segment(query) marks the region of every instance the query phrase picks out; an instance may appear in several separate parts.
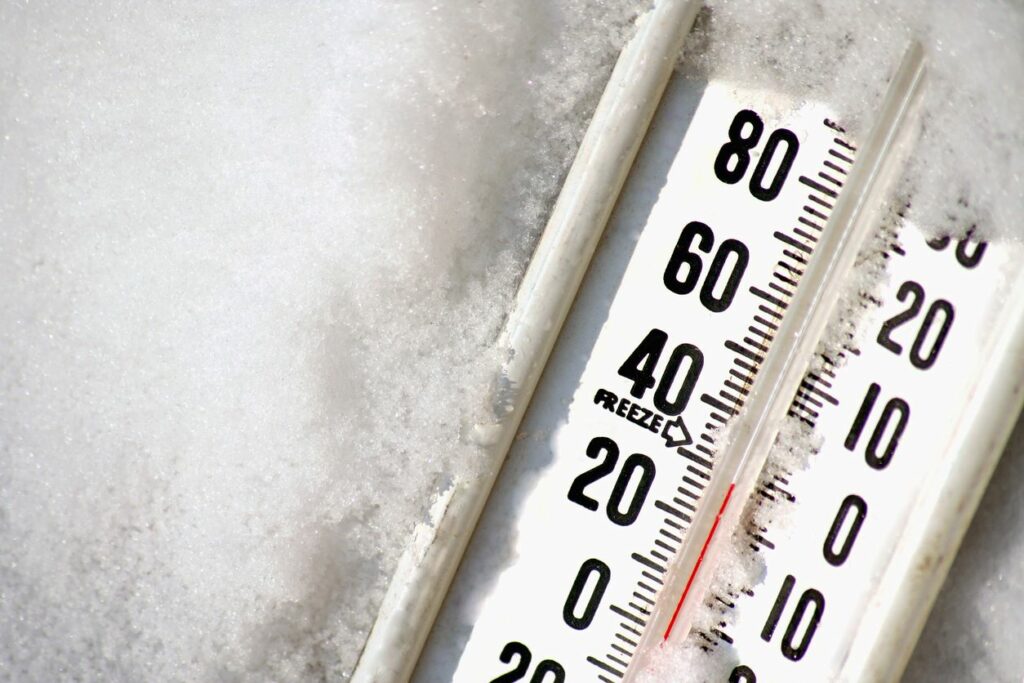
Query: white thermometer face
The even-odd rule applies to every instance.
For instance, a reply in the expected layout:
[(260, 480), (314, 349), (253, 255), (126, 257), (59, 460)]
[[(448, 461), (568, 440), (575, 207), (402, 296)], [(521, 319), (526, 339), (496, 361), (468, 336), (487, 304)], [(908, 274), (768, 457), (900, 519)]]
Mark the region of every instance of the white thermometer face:
[[(624, 679), (656, 603), (683, 599), (713, 603), (716, 595), (687, 595), (686, 585), (665, 585), (666, 570), (683, 543), (702, 543), (686, 534), (698, 506), (724, 503), (702, 500), (718, 454), (720, 429), (740, 410), (855, 159), (856, 149), (823, 107), (715, 83), (700, 91), (677, 81), (671, 84), (561, 336), (417, 670), (416, 681), (513, 682), (616, 681)], [(821, 444), (806, 470), (768, 461), (776, 476), (750, 500), (730, 504), (764, 507), (734, 539), (762, 558), (768, 571), (748, 585), (728, 586), (720, 624), (691, 632), (706, 652), (706, 669), (694, 670), (692, 680), (755, 681), (827, 680), (837, 672), (856, 637), (860, 616), (931, 467), (940, 466), (959, 415), (975, 388), (976, 369), (995, 335), (1014, 252), (967, 242), (931, 248), (912, 227), (904, 227), (890, 261), (890, 283), (871, 294), (881, 300), (859, 321), (844, 362), (808, 377), (791, 414), (813, 425)]]
[[(791, 417), (813, 425), (805, 468), (770, 458), (768, 467), (785, 473), (785, 485), (777, 490), (761, 490), (748, 509), (748, 524), (732, 541), (762, 555), (767, 574), (755, 585), (733, 586), (719, 612), (723, 625), (713, 632), (691, 635), (703, 640), (714, 679), (748, 683), (757, 681), (838, 680), (845, 666), (879, 586), (912, 516), (932, 513), (920, 506), (923, 497), (960, 457), (980, 456), (988, 443), (972, 444), (976, 452), (961, 452), (951, 447), (963, 415), (985, 390), (980, 380), (986, 367), (1001, 360), (991, 354), (1009, 316), (1018, 315), (1020, 249), (1014, 245), (927, 239), (912, 225), (904, 224), (887, 252), (887, 282), (864, 293), (865, 310), (837, 368), (826, 365), (813, 389), (807, 383), (792, 408)], [(937, 562), (942, 549), (920, 547), (915, 549), (919, 563)], [(1004, 410), (1015, 411), (1017, 400), (1008, 400)], [(962, 505), (962, 500), (949, 499), (947, 505)]]
[(449, 608), (445, 617), (467, 621), (453, 680), (518, 680), (522, 668), (524, 680), (620, 679), (661, 588), (665, 569), (681, 543), (712, 469), (715, 432), (738, 410), (851, 164), (853, 149), (819, 106), (795, 107), (771, 96), (713, 84), (704, 91), (694, 112), (692, 90), (671, 88), (625, 191), (611, 227), (550, 363), (455, 587), (467, 611), (457, 615)]

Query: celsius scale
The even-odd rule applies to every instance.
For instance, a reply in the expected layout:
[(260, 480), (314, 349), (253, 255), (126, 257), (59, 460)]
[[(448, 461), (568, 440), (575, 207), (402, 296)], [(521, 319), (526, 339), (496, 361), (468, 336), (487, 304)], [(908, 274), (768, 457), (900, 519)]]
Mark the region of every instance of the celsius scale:
[(526, 275), (500, 341), (508, 357), (494, 380), (490, 420), (467, 433), (484, 451), (483, 473), (443, 492), (402, 558), (352, 680), (360, 683), (654, 681), (744, 683), (788, 681), (897, 681), (1020, 408), (1024, 375), (1024, 280), (1021, 245), (976, 241), (966, 225), (937, 226), (953, 236), (935, 239), (902, 217), (891, 190), (915, 127), (915, 105), (925, 77), (925, 54), (912, 43), (891, 76), (873, 126), (863, 139), (852, 139), (825, 104), (715, 81), (700, 87), (677, 80), (663, 93), (699, 5), (687, 0), (662, 0), (646, 15), (618, 61)]

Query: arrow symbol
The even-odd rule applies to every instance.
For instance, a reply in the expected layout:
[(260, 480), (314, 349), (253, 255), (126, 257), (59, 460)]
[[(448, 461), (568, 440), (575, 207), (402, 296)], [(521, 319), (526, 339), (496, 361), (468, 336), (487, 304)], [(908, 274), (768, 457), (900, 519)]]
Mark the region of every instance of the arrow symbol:
[(673, 420), (666, 422), (661, 435), (666, 440), (666, 446), (670, 448), (687, 445), (692, 443), (692, 439), (681, 415)]

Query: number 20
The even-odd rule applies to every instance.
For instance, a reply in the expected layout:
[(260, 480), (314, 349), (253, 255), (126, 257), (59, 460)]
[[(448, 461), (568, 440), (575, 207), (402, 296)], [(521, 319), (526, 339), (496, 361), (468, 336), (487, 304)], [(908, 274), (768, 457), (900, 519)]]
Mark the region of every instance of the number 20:
[[(532, 658), (529, 648), (522, 643), (513, 641), (506, 644), (500, 654), (499, 658), (502, 663), (510, 664), (514, 658), (518, 657), (518, 662), (513, 669), (493, 679), (490, 683), (510, 683), (523, 679), (528, 672)], [(530, 683), (565, 683), (565, 669), (558, 663), (548, 658), (539, 662), (531, 678), (529, 679)]]
[[(926, 312), (911, 346), (909, 360), (914, 367), (925, 370), (933, 366), (937, 359), (953, 323), (955, 315), (954, 307), (950, 302), (943, 299), (935, 299)], [(925, 295), (923, 287), (915, 281), (905, 281), (897, 291), (897, 301), (904, 302), (909, 301), (907, 308), (884, 322), (877, 336), (877, 344), (898, 355), (902, 354), (903, 346), (892, 338), (893, 332), (899, 327), (917, 317), (922, 308)], [(937, 323), (937, 331), (928, 346), (928, 338), (932, 329)]]
[[(627, 458), (614, 484), (606, 506), (606, 513), (609, 520), (619, 526), (628, 526), (634, 523), (638, 517), (655, 478), (656, 469), (653, 461), (646, 454), (634, 453)], [(585, 493), (586, 488), (591, 484), (612, 473), (615, 469), (619, 456), (619, 446), (608, 437), (594, 437), (586, 449), (587, 456), (592, 459), (600, 459), (598, 465), (582, 473), (575, 478), (567, 494), (569, 500), (591, 511), (596, 511), (600, 506), (598, 502)], [(636, 480), (625, 510), (620, 509), (635, 478)], [(639, 474), (638, 478), (634, 477), (635, 472)]]

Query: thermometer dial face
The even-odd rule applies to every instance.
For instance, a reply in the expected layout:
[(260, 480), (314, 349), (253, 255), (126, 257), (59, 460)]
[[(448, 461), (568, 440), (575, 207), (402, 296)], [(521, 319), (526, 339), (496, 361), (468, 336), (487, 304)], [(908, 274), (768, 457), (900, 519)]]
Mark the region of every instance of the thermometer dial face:
[[(667, 568), (684, 542), (713, 470), (725, 424), (739, 413), (856, 157), (856, 148), (824, 107), (713, 82), (702, 91), (676, 81), (670, 87), (548, 366), (418, 668), (417, 681), (618, 681), (624, 677), (658, 600), (677, 599), (684, 587), (664, 585)], [(825, 680), (837, 672), (857, 633), (860, 615), (930, 469), (941, 466), (959, 414), (975, 389), (973, 382), (1001, 311), (999, 296), (1015, 253), (969, 241), (928, 244), (916, 229), (905, 225), (887, 248), (888, 281), (867, 291), (853, 337), (807, 376), (789, 414), (809, 444), (799, 456), (772, 457), (745, 512), (745, 522), (732, 538), (742, 569), (694, 598), (710, 607), (687, 641), (697, 652), (693, 681)]]
[[(914, 225), (903, 224), (879, 257), (885, 261), (885, 279), (861, 290), (855, 335), (822, 364), (815, 383), (805, 382), (790, 411), (791, 420), (807, 425), (805, 436), (778, 441), (755, 499), (748, 503), (744, 528), (732, 540), (736, 557), (747, 555), (748, 582), (721, 580), (714, 591), (711, 627), (691, 635), (690, 646), (704, 649), (712, 680), (745, 681), (838, 680), (875, 598), (875, 590), (892, 561), (911, 516), (932, 514), (921, 506), (922, 497), (945, 476), (955, 457), (977, 457), (988, 444), (973, 443), (974, 454), (952, 447), (964, 414), (984, 389), (979, 380), (986, 365), (997, 361), (990, 353), (1012, 311), (1020, 250), (1010, 245), (946, 239), (929, 241)], [(943, 550), (926, 546), (914, 549), (919, 563), (935, 563)], [(1010, 400), (1005, 409), (1014, 412), (1017, 401)]]

